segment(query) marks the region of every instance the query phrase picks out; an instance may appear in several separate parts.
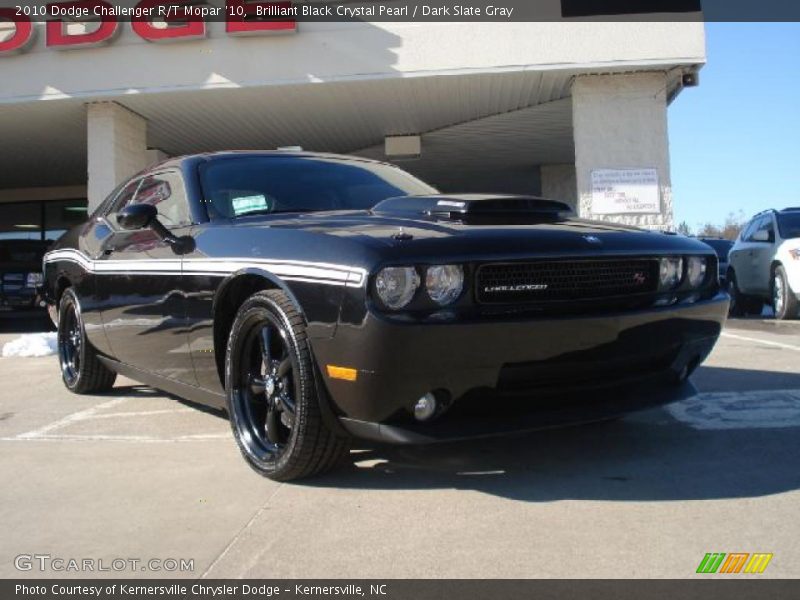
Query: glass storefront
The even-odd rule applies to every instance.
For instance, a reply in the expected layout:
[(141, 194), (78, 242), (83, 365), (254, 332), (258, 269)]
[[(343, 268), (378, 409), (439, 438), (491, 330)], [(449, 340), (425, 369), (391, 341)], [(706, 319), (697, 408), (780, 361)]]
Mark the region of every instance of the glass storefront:
[(50, 241), (55, 241), (68, 229), (86, 220), (87, 214), (87, 199), (75, 199), (40, 202), (28, 202), (6, 203), (0, 204), (0, 240), (15, 239)]

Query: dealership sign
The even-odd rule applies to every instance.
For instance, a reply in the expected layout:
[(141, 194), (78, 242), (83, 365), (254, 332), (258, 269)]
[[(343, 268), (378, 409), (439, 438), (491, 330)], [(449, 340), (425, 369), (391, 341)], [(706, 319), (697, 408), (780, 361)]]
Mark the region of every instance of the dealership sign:
[(596, 215), (635, 214), (660, 214), (660, 202), (658, 172), (652, 168), (640, 168), (638, 169), (599, 169), (591, 171), (591, 212)]
[[(10, 22), (12, 26), (10, 35), (0, 39), (0, 55), (22, 52), (32, 45), (35, 35), (34, 20), (47, 19), (45, 26), (45, 47), (62, 50), (95, 46), (111, 42), (118, 33), (121, 19), (129, 20), (133, 32), (146, 41), (153, 42), (191, 40), (206, 37), (206, 17), (224, 18), (227, 33), (231, 35), (243, 35), (273, 33), (292, 33), (296, 31), (296, 21), (291, 18), (268, 20), (253, 18), (262, 15), (285, 15), (292, 2), (252, 2), (245, 0), (225, 0), (225, 6), (213, 7), (174, 0), (143, 0), (129, 8), (115, 6), (103, 0), (74, 0), (43, 5), (39, 7), (19, 6), (12, 8), (0, 8), (0, 22)], [(77, 32), (71, 25), (77, 22), (86, 25)]]

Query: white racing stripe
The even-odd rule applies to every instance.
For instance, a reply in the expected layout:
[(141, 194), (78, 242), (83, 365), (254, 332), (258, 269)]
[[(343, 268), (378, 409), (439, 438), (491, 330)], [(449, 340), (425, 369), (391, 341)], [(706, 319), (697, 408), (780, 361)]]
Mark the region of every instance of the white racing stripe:
[(800, 427), (800, 389), (788, 390), (764, 390), (741, 392), (724, 392), (702, 393), (683, 401), (669, 405), (665, 408), (676, 420), (698, 430), (762, 429), (771, 428), (793, 428)]
[(800, 346), (794, 345), (751, 337), (732, 334), (724, 331), (720, 336), (727, 338), (743, 341), (753, 342), (775, 347), (796, 351), (800, 351)]
[(193, 275), (226, 276), (247, 267), (263, 268), (284, 280), (352, 287), (361, 287), (366, 280), (366, 271), (360, 268), (337, 264), (287, 260), (276, 260), (245, 258), (206, 259), (200, 258), (170, 259), (94, 260), (79, 251), (72, 249), (64, 249), (47, 253), (44, 258), (45, 263), (65, 261), (77, 264), (87, 271), (96, 274), (119, 274), (124, 275), (144, 273), (155, 275)]

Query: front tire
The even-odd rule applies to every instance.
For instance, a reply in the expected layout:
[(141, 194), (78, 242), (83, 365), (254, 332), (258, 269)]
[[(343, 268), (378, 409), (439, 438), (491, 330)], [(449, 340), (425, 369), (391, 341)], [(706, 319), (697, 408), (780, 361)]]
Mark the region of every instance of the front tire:
[(277, 290), (257, 292), (243, 303), (232, 326), (226, 353), (226, 386), (228, 410), (233, 433), (243, 457), (256, 472), (273, 480), (286, 481), (320, 474), (333, 468), (349, 451), (349, 439), (337, 435), (325, 424), (320, 407), (314, 374), (314, 363), (306, 336), (304, 320), (286, 294)]
[(773, 307), (776, 319), (783, 320), (792, 319), (798, 316), (798, 303), (796, 295), (789, 285), (787, 276), (784, 267), (779, 264), (774, 271), (772, 287), (772, 295)]
[(752, 314), (760, 314), (764, 303), (758, 298), (744, 294), (739, 290), (737, 279), (734, 271), (730, 270), (727, 277), (730, 299), (729, 317), (743, 317)]
[(67, 289), (63, 294), (59, 304), (59, 317), (57, 334), (59, 362), (65, 386), (72, 392), (78, 394), (88, 394), (108, 391), (113, 387), (117, 374), (109, 369), (99, 361), (98, 354), (87, 338), (78, 299), (72, 289)]

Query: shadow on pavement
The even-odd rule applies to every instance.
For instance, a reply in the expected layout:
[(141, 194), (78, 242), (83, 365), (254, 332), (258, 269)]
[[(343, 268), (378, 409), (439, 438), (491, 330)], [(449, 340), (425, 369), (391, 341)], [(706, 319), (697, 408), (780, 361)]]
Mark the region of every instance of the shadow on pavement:
[[(745, 369), (700, 366), (692, 377), (692, 380), (701, 392), (711, 391), (718, 392), (741, 392), (759, 390), (773, 390), (800, 389), (800, 373), (761, 371)], [(763, 351), (769, 351), (773, 349), (766, 347)], [(780, 353), (780, 348), (774, 350)]]
[[(532, 502), (546, 502), (569, 499), (615, 501), (699, 500), (764, 496), (800, 489), (800, 427), (761, 429), (697, 430), (673, 419), (664, 409), (653, 409), (618, 421), (538, 432), (512, 437), (420, 447), (404, 447), (356, 445), (350, 456), (353, 463), (320, 478), (299, 483), (307, 486), (395, 490), (412, 489), (471, 489), (511, 499)], [(713, 369), (742, 380), (771, 377), (773, 373), (732, 369)], [(786, 374), (785, 387), (800, 388), (800, 375)]]
[(117, 385), (110, 391), (100, 394), (104, 397), (121, 397), (144, 398), (168, 398), (177, 402), (187, 407), (227, 420), (227, 413), (223, 410), (190, 401), (161, 390), (159, 390), (143, 384), (135, 384), (133, 385)]

